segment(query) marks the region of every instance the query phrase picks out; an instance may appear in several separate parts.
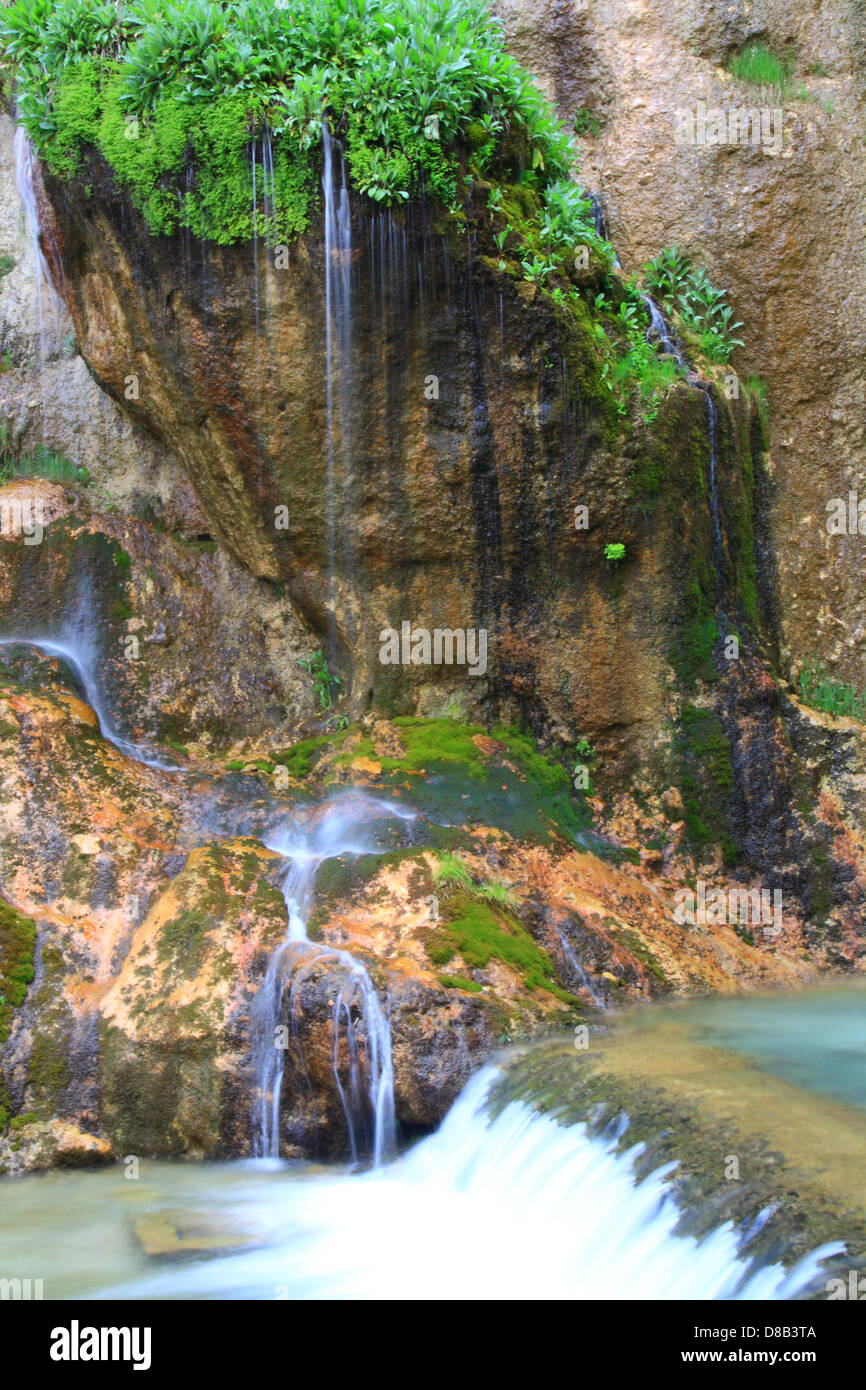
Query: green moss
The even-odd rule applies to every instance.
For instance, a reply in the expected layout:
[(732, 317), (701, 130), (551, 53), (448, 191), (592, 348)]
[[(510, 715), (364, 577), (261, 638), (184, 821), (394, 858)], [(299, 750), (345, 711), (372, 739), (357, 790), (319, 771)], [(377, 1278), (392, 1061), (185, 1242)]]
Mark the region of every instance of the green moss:
[(174, 960), (185, 969), (194, 969), (200, 962), (206, 946), (207, 934), (214, 930), (215, 922), (210, 913), (199, 909), (190, 909), (184, 911), (164, 925), (160, 935), (157, 953), (161, 960)]
[(444, 7), (417, 0), (380, 0), (373, 6), (348, 0), (325, 17), (317, 0), (294, 0), (291, 8), (240, 0), (228, 7), (211, 0), (181, 0), (164, 14), (156, 7), (117, 7), (115, 14), (61, 0), (52, 6), (50, 23), (20, 0), (0, 13), (0, 38), (7, 60), (16, 63), (18, 109), (45, 159), (60, 177), (86, 175), (86, 150), (96, 146), (158, 234), (185, 227), (224, 243), (252, 236), (251, 145), (269, 127), (273, 170), (257, 210), (258, 231), (280, 241), (303, 229), (320, 194), (318, 162), (321, 124), (325, 112), (343, 140), (354, 184), (377, 203), (396, 204), (425, 192), (450, 209), (454, 220), (466, 218), (459, 199), (467, 172), (477, 178), (497, 163), (501, 177), (514, 177), (522, 165), (527, 189), (568, 174), (573, 151), (551, 108), (503, 47), (501, 34), (481, 0), (458, 0)]
[(34, 922), (6, 903), (0, 902), (0, 1046), (8, 1036), (12, 1020), (12, 1011), (20, 1007), (34, 978), (34, 959), (36, 930)]
[[(282, 766), (286, 768), (290, 776), (299, 780), (303, 780), (310, 776), (318, 760), (327, 749), (335, 746), (335, 740), (328, 735), (299, 741), (293, 745), (272, 755), (272, 760), (275, 767)], [(340, 737), (336, 742), (337, 747), (342, 740)], [(237, 764), (238, 769), (244, 764)]]
[(738, 852), (730, 831), (729, 807), (734, 786), (734, 775), (730, 743), (718, 718), (714, 713), (685, 703), (681, 712), (679, 730), (675, 743), (679, 764), (679, 783), (683, 797), (683, 818), (689, 839), (695, 850), (712, 843), (721, 844), (725, 863), (731, 867), (738, 861)]
[(441, 984), (448, 989), (457, 989), (474, 993), (481, 992), (482, 986), (476, 982), (460, 975), (441, 975), (439, 978)]
[(30, 1081), (37, 1101), (40, 1118), (49, 1118), (58, 1112), (62, 1103), (62, 1098), (70, 1083), (70, 1076), (66, 1052), (66, 1041), (68, 1029), (58, 1024), (66, 1021), (57, 1018), (43, 1018), (39, 1029), (35, 1030), (29, 1059)]
[(554, 966), (546, 952), (538, 945), (524, 926), (512, 915), (503, 910), (497, 910), (463, 890), (457, 890), (440, 899), (440, 926), (428, 930), (425, 946), (430, 960), (435, 966), (443, 966), (458, 954), (469, 969), (484, 969), (492, 958), (498, 960), (517, 972), (527, 990), (541, 989), (571, 1003), (573, 998), (557, 985)]

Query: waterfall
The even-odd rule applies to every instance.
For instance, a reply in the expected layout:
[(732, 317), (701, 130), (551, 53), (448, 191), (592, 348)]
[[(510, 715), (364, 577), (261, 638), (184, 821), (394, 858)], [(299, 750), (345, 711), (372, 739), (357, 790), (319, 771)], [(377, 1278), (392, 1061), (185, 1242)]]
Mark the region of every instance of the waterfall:
[[(364, 1173), (311, 1173), (297, 1177), (247, 1174), (245, 1183), (232, 1178), (226, 1201), (237, 1228), (250, 1234), (250, 1248), (221, 1257), (168, 1262), (152, 1275), (131, 1268), (128, 1283), (100, 1289), (98, 1297), (273, 1298), (277, 1286), (291, 1299), (538, 1299), (771, 1300), (801, 1297), (822, 1278), (821, 1261), (842, 1248), (838, 1242), (816, 1248), (787, 1271), (781, 1263), (761, 1264), (751, 1258), (747, 1241), (757, 1233), (723, 1221), (701, 1237), (683, 1233), (683, 1214), (667, 1186), (672, 1165), (662, 1166), (638, 1182), (633, 1167), (642, 1145), (620, 1152), (623, 1124), (600, 1136), (513, 1102), (491, 1119), (485, 1099), (497, 1072), (489, 1066), (472, 1078), (437, 1132), (386, 1166)], [(212, 1211), (215, 1183), (228, 1184), (230, 1172), (211, 1165), (204, 1170), (195, 1206)], [(117, 1216), (116, 1181), (104, 1199), (113, 1220)]]
[(51, 283), (48, 265), (41, 246), (38, 209), (35, 188), (35, 177), (36, 159), (35, 152), (25, 127), (18, 125), (15, 130), (14, 149), (17, 187), (25, 210), (26, 219), (36, 265), (39, 360), (40, 369), (44, 370), (46, 362), (45, 291), (51, 292)]
[[(329, 656), (333, 659), (336, 649), (336, 471), (339, 462), (345, 486), (351, 459), (351, 360), (352, 338), (351, 273), (351, 214), (345, 165), (340, 145), (332, 137), (326, 119), (322, 127), (323, 149), (323, 188), (325, 212), (326, 452), (326, 493), (328, 564)], [(339, 159), (340, 190), (335, 189), (335, 167)]]
[(577, 956), (576, 952), (561, 929), (555, 928), (566, 963), (578, 985), (587, 991), (595, 1005), (602, 1009), (606, 1007), (602, 998), (599, 998), (589, 981), (587, 973)]
[(716, 407), (709, 387), (702, 387), (707, 403), (709, 435), (709, 475), (708, 486), (710, 507), (713, 559), (717, 584), (717, 598), (721, 599), (722, 576), (724, 559), (724, 552), (720, 516), (718, 477), (718, 429)]
[(40, 242), (39, 221), (35, 190), (34, 170), (36, 162), (34, 149), (25, 128), (19, 125), (15, 129), (14, 148), (17, 186), (25, 211), (28, 229), (33, 247), (40, 283), (50, 284), (50, 277), (46, 260)]
[[(279, 1114), (286, 1050), (278, 1030), (283, 1026), (285, 989), (291, 979), (292, 1003), (300, 974), (325, 959), (339, 964), (344, 974), (333, 1005), (333, 1075), (346, 1121), (353, 1161), (358, 1162), (368, 1151), (377, 1166), (395, 1146), (395, 1121), (390, 1024), (366, 968), (347, 951), (308, 941), (307, 930), (316, 871), (327, 857), (375, 852), (376, 846), (357, 840), (357, 827), (364, 818), (409, 814), (403, 809), (368, 797), (350, 795), (333, 802), (310, 830), (295, 825), (269, 841), (268, 846), (282, 856), (286, 865), (281, 884), (288, 915), (287, 935), (274, 954), (251, 1011), (253, 1068), (256, 1076), (253, 1146), (257, 1158), (279, 1157)], [(341, 1077), (340, 1040), (345, 1038), (349, 1075)]]
[(640, 295), (650, 317), (650, 324), (646, 336), (649, 341), (655, 335), (663, 352), (673, 356), (681, 367), (687, 368), (687, 364), (681, 348), (674, 340), (671, 335), (666, 321), (661, 311), (653, 299), (647, 293)]
[(724, 560), (724, 550), (722, 534), (718, 476), (718, 426), (717, 413), (710, 386), (690, 368), (681, 347), (673, 338), (665, 318), (655, 301), (647, 293), (641, 296), (650, 317), (650, 324), (646, 335), (648, 340), (656, 338), (664, 352), (674, 357), (679, 365), (686, 371), (688, 383), (703, 393), (707, 402), (709, 455), (708, 460), (708, 489), (710, 510), (713, 564), (716, 576), (717, 603), (721, 601)]
[(96, 716), (100, 733), (104, 739), (118, 749), (123, 755), (154, 769), (167, 772), (176, 772), (188, 770), (176, 764), (166, 762), (148, 746), (130, 741), (118, 733), (106, 705), (103, 693), (95, 672), (97, 658), (92, 645), (78, 634), (69, 632), (58, 639), (51, 639), (26, 635), (0, 637), (0, 647), (23, 645), (32, 647), (63, 662), (70, 670), (85, 700)]

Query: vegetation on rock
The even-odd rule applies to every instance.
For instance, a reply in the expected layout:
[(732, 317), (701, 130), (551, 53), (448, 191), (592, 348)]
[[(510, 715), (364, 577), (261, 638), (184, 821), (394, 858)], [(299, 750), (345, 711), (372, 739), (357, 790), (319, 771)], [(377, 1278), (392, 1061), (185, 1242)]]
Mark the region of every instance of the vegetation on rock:
[(668, 312), (675, 314), (680, 325), (696, 337), (700, 351), (713, 362), (728, 363), (735, 348), (744, 345), (734, 334), (743, 324), (733, 319), (733, 309), (726, 301), (727, 291), (713, 286), (705, 271), (694, 267), (690, 259), (674, 246), (665, 249), (644, 267), (644, 271), (650, 291), (660, 299)]
[[(312, 153), (326, 120), (344, 142), (355, 187), (378, 202), (398, 203), (426, 188), (447, 204), (458, 196), (459, 146), (473, 145), (477, 166), (488, 167), (508, 150), (521, 152), (540, 185), (567, 175), (571, 160), (570, 142), (530, 78), (509, 55), (483, 0), (299, 0), (290, 7), (263, 0), (181, 0), (167, 8), (150, 0), (93, 5), (83, 0), (17, 0), (0, 17), (0, 36), (7, 59), (16, 65), (17, 108), (41, 154), (56, 173), (69, 176), (81, 170), (83, 147), (95, 146), (130, 190), (156, 233), (182, 226), (222, 243), (250, 237), (257, 228), (283, 238), (305, 228), (318, 191), (319, 169)], [(251, 196), (250, 164), (262, 138), (259, 208)]]

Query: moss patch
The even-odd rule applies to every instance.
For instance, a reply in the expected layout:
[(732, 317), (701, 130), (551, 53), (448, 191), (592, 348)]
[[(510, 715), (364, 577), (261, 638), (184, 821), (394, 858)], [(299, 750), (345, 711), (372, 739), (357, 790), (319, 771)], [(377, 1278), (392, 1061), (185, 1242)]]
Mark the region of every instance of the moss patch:
[(469, 969), (483, 970), (493, 958), (513, 969), (528, 990), (543, 989), (565, 1002), (579, 1002), (556, 984), (555, 970), (550, 958), (516, 917), (506, 911), (494, 908), (461, 889), (440, 898), (440, 925), (426, 930), (425, 943), (428, 956), (435, 966), (445, 966), (457, 955)]
[(681, 712), (679, 729), (675, 742), (676, 755), (679, 762), (679, 784), (682, 792), (684, 808), (683, 815), (689, 840), (696, 850), (710, 844), (721, 844), (726, 865), (733, 866), (737, 862), (738, 852), (730, 830), (729, 807), (734, 785), (734, 776), (730, 742), (717, 715), (686, 702)]

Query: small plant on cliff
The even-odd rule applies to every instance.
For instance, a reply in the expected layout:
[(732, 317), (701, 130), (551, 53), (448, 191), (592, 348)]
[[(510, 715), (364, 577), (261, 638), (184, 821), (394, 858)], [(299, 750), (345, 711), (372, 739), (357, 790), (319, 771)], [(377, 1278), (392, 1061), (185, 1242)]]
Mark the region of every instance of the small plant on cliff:
[(650, 292), (658, 298), (668, 313), (676, 316), (681, 325), (691, 331), (701, 352), (713, 362), (724, 364), (729, 362), (735, 348), (743, 345), (742, 340), (734, 335), (743, 323), (734, 320), (732, 307), (726, 302), (727, 291), (714, 286), (703, 269), (693, 267), (688, 257), (673, 246), (664, 250), (644, 267), (644, 278)]
[(804, 662), (800, 671), (799, 680), (801, 696), (805, 704), (834, 716), (847, 716), (866, 723), (866, 695), (853, 686), (828, 675), (825, 664), (811, 657)]
[(18, 478), (38, 478), (54, 481), (80, 483), (86, 485), (89, 481), (87, 469), (64, 456), (41, 445), (31, 452), (18, 452), (11, 447), (8, 441), (8, 426), (3, 421), (0, 425), (0, 484)]
[(612, 563), (618, 563), (625, 559), (626, 549), (624, 543), (609, 543), (605, 545), (604, 551), (605, 559)]
[(322, 711), (332, 708), (337, 689), (342, 683), (341, 678), (331, 672), (323, 652), (320, 648), (313, 657), (307, 658), (300, 658), (298, 664), (312, 676), (314, 695)]
[(729, 70), (734, 77), (743, 82), (774, 90), (781, 94), (787, 91), (790, 83), (791, 73), (790, 62), (785, 58), (781, 58), (771, 51), (765, 43), (753, 42), (731, 58), (728, 65)]

